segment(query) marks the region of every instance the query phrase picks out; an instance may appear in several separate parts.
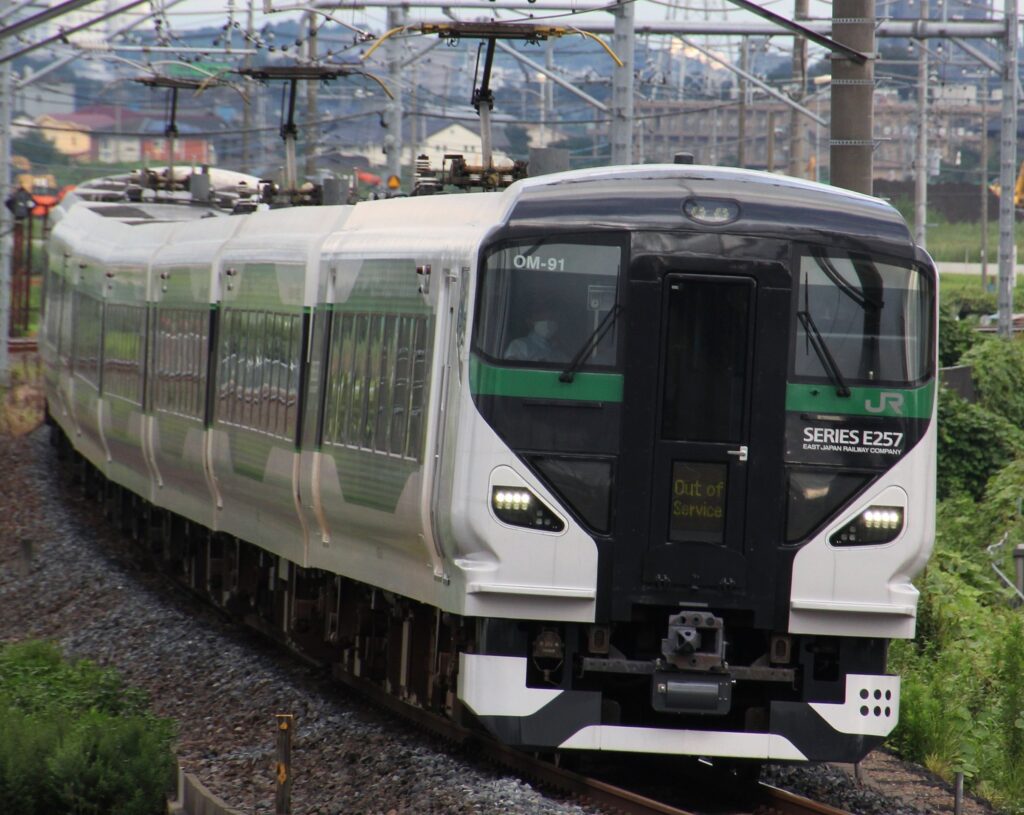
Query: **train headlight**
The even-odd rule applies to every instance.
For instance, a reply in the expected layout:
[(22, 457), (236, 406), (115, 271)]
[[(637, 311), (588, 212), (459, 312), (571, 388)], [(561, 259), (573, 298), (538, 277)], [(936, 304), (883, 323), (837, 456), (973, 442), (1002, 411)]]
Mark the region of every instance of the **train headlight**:
[(492, 488), (491, 503), (495, 516), (504, 523), (558, 533), (564, 529), (564, 523), (538, 498), (529, 490), (522, 487), (510, 487), (496, 486)]
[(904, 511), (902, 507), (888, 506), (869, 506), (862, 513), (831, 536), (830, 543), (834, 546), (852, 546), (888, 543), (896, 538), (904, 528)]

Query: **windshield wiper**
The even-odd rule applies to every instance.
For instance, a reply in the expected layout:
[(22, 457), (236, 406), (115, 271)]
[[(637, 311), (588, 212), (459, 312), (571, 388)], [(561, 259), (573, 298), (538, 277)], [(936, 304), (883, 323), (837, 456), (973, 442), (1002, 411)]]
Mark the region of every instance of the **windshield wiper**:
[(804, 328), (806, 337), (813, 348), (829, 378), (835, 386), (837, 396), (844, 397), (851, 397), (851, 392), (842, 376), (836, 363), (809, 312), (804, 310), (797, 310), (797, 316)]
[[(815, 246), (812, 250), (812, 255), (820, 268), (835, 285), (839, 291), (857, 304), (862, 310), (876, 312), (881, 309), (882, 305), (880, 300), (870, 297), (864, 292), (858, 291), (851, 283), (846, 280), (834, 265), (824, 249)], [(851, 260), (856, 268), (856, 264), (851, 256)]]
[(622, 309), (620, 305), (616, 304), (599, 323), (559, 376), (561, 382), (570, 383), (574, 381), (575, 374), (585, 360), (605, 336)]

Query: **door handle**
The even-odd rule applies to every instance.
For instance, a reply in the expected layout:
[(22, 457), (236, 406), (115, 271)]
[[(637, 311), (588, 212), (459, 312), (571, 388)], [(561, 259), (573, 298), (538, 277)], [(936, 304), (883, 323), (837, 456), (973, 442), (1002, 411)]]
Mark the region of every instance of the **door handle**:
[(746, 462), (748, 459), (748, 447), (745, 445), (741, 445), (738, 449), (726, 451), (728, 455), (736, 456), (739, 462)]

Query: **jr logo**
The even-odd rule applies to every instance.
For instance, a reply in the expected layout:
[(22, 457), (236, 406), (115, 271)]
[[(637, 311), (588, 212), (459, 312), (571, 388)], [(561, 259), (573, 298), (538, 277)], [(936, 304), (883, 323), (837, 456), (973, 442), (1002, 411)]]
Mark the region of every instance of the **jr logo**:
[(870, 399), (865, 399), (864, 406), (868, 412), (876, 414), (884, 413), (888, 408), (897, 415), (902, 415), (902, 409), (904, 398), (903, 394), (892, 392), (879, 392), (878, 404), (872, 404)]

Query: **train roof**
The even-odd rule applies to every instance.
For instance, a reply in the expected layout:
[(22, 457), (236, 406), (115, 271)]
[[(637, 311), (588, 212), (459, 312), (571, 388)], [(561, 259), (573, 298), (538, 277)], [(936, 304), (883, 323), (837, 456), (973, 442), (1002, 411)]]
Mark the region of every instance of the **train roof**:
[[(688, 228), (742, 233), (809, 241), (825, 234), (901, 247), (905, 255), (914, 243), (903, 217), (886, 201), (862, 194), (796, 178), (758, 171), (695, 165), (662, 164), (615, 167), (569, 172), (523, 180), (508, 220), (511, 227), (526, 227), (554, 221), (567, 228), (601, 225), (608, 227), (666, 229)], [(689, 199), (733, 202), (738, 205), (737, 217), (720, 226), (694, 223), (685, 216), (682, 205)]]
[[(354, 239), (361, 233), (367, 241), (399, 228), (406, 237), (429, 242), (452, 241), (461, 232), (458, 242), (478, 240), (493, 230), (573, 230), (609, 228), (721, 232), (810, 241), (827, 239), (829, 243), (891, 251), (902, 256), (915, 254), (912, 237), (902, 217), (891, 205), (877, 198), (795, 178), (751, 170), (693, 165), (651, 164), (581, 170), (523, 179), (502, 192), (424, 196), (363, 202), (351, 207), (318, 207), (322, 217), (314, 217), (309, 207), (274, 209), (257, 215), (257, 221), (299, 231), (340, 226)], [(210, 202), (195, 202), (188, 192), (138, 191), (137, 175), (101, 178), (80, 187), (64, 204), (64, 211), (77, 202), (105, 220), (130, 226), (228, 217), (233, 203), (258, 185), (256, 177), (220, 170), (209, 170), (212, 194)], [(688, 200), (733, 203), (735, 216), (721, 224), (699, 222), (687, 216), (683, 207)], [(346, 217), (329, 216), (323, 210), (346, 210)]]

